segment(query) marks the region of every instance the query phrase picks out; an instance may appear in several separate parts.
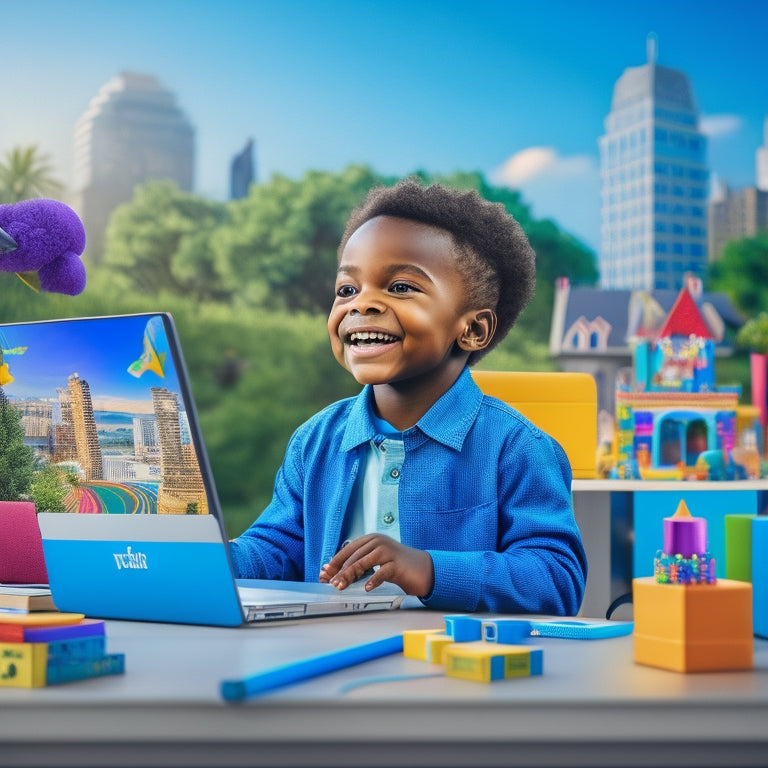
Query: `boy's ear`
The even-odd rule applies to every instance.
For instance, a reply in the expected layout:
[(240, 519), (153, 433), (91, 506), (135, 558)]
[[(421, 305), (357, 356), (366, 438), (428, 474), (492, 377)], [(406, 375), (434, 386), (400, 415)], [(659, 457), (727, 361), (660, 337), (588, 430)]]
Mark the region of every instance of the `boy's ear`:
[(495, 333), (497, 324), (497, 318), (495, 312), (489, 309), (484, 309), (473, 312), (468, 318), (466, 326), (458, 340), (458, 344), (461, 349), (470, 352), (480, 351), (489, 345)]

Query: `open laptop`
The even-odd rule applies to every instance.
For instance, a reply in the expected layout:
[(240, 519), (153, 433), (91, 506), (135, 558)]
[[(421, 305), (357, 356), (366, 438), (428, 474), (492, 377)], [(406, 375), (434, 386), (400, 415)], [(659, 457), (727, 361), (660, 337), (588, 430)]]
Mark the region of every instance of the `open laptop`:
[(52, 483), (65, 511), (38, 513), (50, 589), (57, 608), (96, 617), (229, 626), (259, 621), (398, 608), (405, 594), (397, 586), (385, 584), (368, 594), (359, 584), (340, 592), (327, 584), (234, 580), (225, 526), (199, 425), (178, 337), (170, 314), (156, 313), (7, 324), (0, 324), (0, 407), (12, 405), (21, 410), (26, 444), (34, 448), (41, 480)]

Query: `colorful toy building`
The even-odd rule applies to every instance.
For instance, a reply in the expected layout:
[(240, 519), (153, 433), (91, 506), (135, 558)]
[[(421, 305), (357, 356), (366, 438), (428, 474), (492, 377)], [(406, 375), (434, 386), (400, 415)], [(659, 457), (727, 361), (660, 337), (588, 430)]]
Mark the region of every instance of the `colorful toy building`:
[(754, 478), (760, 476), (760, 456), (757, 450), (759, 422), (755, 408), (739, 406), (740, 388), (715, 386), (715, 346), (712, 334), (687, 288), (683, 288), (659, 330), (639, 335), (634, 351), (634, 388), (626, 384), (617, 386), (615, 454), (610, 476), (617, 478), (723, 480)]

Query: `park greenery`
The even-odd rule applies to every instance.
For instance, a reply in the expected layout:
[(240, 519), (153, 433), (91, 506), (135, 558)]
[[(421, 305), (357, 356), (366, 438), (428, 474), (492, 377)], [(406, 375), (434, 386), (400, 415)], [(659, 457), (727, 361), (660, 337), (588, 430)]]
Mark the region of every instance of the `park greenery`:
[[(166, 310), (173, 315), (180, 335), (206, 443), (230, 535), (237, 535), (266, 505), (289, 435), (303, 420), (332, 401), (359, 392), (359, 387), (330, 354), (325, 317), (332, 301), (338, 246), (348, 214), (373, 185), (396, 183), (396, 178), (381, 176), (365, 165), (352, 165), (340, 172), (309, 171), (299, 180), (279, 175), (253, 186), (246, 198), (223, 203), (184, 192), (169, 181), (152, 181), (137, 187), (132, 200), (115, 210), (108, 225), (103, 253), (84, 253), (89, 275), (86, 290), (77, 297), (32, 292), (11, 274), (2, 276), (0, 322)], [(524, 228), (537, 255), (537, 294), (507, 338), (478, 365), (484, 369), (554, 370), (548, 350), (548, 338), (556, 277), (568, 277), (573, 285), (593, 285), (598, 277), (593, 253), (552, 221), (536, 219), (518, 192), (490, 185), (480, 173), (464, 172), (438, 177), (420, 171), (413, 176), (464, 189), (474, 188), (486, 199), (503, 204)], [(31, 173), (35, 185), (17, 180), (14, 187), (38, 197), (51, 188), (45, 161), (32, 152), (26, 163), (15, 162), (26, 154), (20, 151), (0, 163), (0, 199), (11, 203), (13, 174)], [(716, 275), (718, 289), (730, 294), (739, 308), (749, 310), (753, 295), (728, 290), (741, 280), (745, 267), (730, 273), (725, 265)], [(56, 506), (57, 479), (41, 475), (34, 490), (49, 506)], [(725, 256), (723, 261), (738, 259), (745, 247)], [(0, 468), (7, 459), (0, 434)], [(766, 296), (754, 300), (767, 306)]]

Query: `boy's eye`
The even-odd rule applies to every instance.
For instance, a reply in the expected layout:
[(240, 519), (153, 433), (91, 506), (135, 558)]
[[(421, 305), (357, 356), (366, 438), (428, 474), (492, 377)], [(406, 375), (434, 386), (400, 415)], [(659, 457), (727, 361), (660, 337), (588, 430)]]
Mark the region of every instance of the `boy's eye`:
[(336, 290), (336, 295), (341, 298), (346, 298), (350, 297), (356, 293), (356, 290), (354, 286), (347, 284), (339, 286)]
[(408, 283), (402, 282), (397, 282), (392, 284), (390, 288), (390, 292), (397, 294), (403, 294), (411, 292), (416, 291), (416, 288), (412, 285)]

